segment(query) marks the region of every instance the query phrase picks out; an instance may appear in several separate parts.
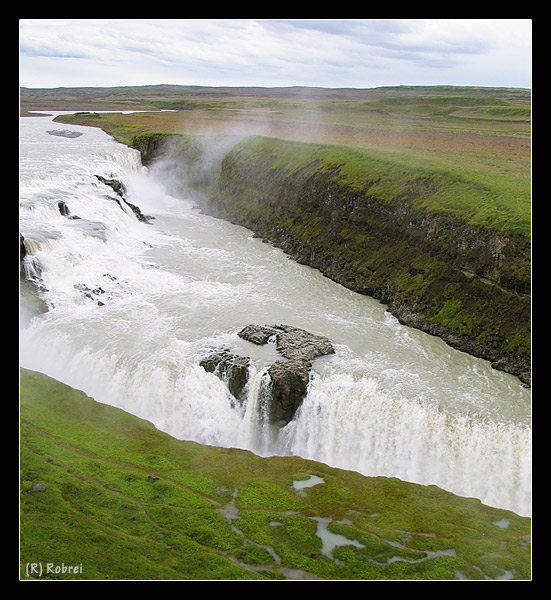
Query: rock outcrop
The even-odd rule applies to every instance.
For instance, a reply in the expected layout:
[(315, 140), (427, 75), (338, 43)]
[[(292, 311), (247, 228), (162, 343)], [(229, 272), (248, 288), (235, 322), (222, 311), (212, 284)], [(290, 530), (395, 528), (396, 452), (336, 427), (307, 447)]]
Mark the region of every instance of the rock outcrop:
[[(335, 349), (329, 339), (311, 333), (302, 329), (286, 325), (265, 326), (250, 324), (238, 332), (239, 337), (257, 345), (273, 342), (282, 359), (274, 362), (267, 370), (270, 380), (270, 396), (267, 410), (268, 418), (271, 423), (283, 426), (292, 420), (306, 393), (313, 360), (321, 356), (333, 354)], [(238, 401), (243, 402), (243, 392), (248, 381), (251, 358), (236, 355), (225, 349), (214, 352), (200, 361), (201, 366), (207, 371), (216, 374), (228, 385), (228, 389)]]
[(115, 179), (107, 179), (96, 174), (96, 178), (102, 183), (108, 186), (120, 197), (122, 201), (117, 200), (122, 209), (123, 207), (121, 201), (127, 205), (133, 212), (138, 220), (147, 223), (155, 217), (145, 215), (142, 213), (139, 207), (129, 202), (125, 197), (126, 190), (123, 183)]
[(275, 341), (277, 350), (284, 360), (278, 360), (269, 367), (268, 372), (271, 382), (271, 401), (268, 413), (270, 422), (285, 425), (291, 421), (306, 394), (312, 362), (315, 358), (334, 353), (334, 349), (331, 343), (327, 338), (315, 335), (302, 329), (286, 325), (278, 325), (270, 327), (255, 325), (249, 325), (238, 333), (241, 338), (256, 344), (262, 345), (271, 340)]
[(39, 285), (36, 279), (30, 276), (27, 272), (29, 265), (28, 261), (30, 257), (25, 244), (25, 237), (20, 233), (20, 323), (24, 326), (28, 325), (32, 318), (36, 317), (48, 312), (48, 305), (39, 297)]
[(67, 130), (50, 130), (46, 132), (51, 135), (56, 136), (68, 138), (77, 138), (83, 135), (83, 134), (84, 133), (75, 131)]
[(248, 381), (250, 360), (248, 357), (242, 357), (234, 354), (224, 349), (211, 354), (200, 361), (200, 365), (207, 371), (215, 374), (225, 381), (232, 396), (241, 403), (243, 399), (243, 391)]
[(237, 333), (239, 337), (258, 345), (263, 345), (273, 338), (276, 344), (276, 348), (281, 355), (285, 358), (300, 361), (310, 362), (317, 357), (334, 353), (334, 349), (330, 340), (322, 336), (318, 336), (299, 328), (286, 325), (265, 326), (255, 325), (249, 325)]

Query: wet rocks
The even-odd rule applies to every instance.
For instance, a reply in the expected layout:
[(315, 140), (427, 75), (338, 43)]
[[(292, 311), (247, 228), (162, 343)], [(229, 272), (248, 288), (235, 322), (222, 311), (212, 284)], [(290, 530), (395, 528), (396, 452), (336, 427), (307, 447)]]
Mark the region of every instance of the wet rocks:
[[(276, 348), (282, 359), (274, 362), (268, 369), (270, 380), (270, 397), (267, 409), (269, 422), (283, 426), (290, 422), (306, 394), (312, 362), (315, 358), (335, 353), (331, 341), (323, 336), (318, 336), (302, 329), (286, 325), (265, 326), (250, 324), (238, 332), (239, 337), (257, 345), (263, 345), (270, 342), (276, 344)], [(215, 373), (225, 381), (234, 397), (240, 399), (248, 379), (250, 358), (238, 356), (225, 349), (211, 354), (200, 362), (205, 370)]]
[[(139, 207), (129, 202), (125, 197), (126, 189), (121, 181), (114, 179), (107, 179), (96, 174), (96, 178), (102, 183), (108, 186), (121, 198), (122, 202), (128, 206), (134, 213), (137, 219), (147, 223), (155, 217), (144, 215), (141, 211)], [(118, 200), (117, 201), (122, 208), (122, 203)]]
[(258, 345), (263, 345), (267, 343), (269, 339), (278, 333), (276, 328), (252, 324), (245, 327), (245, 328), (238, 332), (238, 336), (248, 341)]
[(269, 408), (269, 418), (270, 422), (279, 424), (284, 426), (292, 420), (296, 411), (301, 404), (306, 394), (311, 366), (310, 362), (298, 360), (285, 360), (281, 361), (277, 361), (269, 367), (268, 371), (271, 381), (271, 402)]
[(68, 207), (65, 201), (59, 201), (58, 204), (58, 209), (61, 215), (64, 216), (69, 216), (70, 212)]
[(269, 417), (271, 422), (285, 425), (291, 420), (306, 394), (312, 362), (315, 358), (334, 353), (334, 348), (329, 339), (322, 336), (318, 336), (299, 328), (286, 325), (262, 326), (257, 325), (249, 325), (237, 333), (241, 338), (258, 345), (262, 345), (271, 341), (275, 342), (277, 350), (284, 360), (278, 360), (267, 369), (271, 380), (271, 403), (269, 409)]
[(62, 200), (58, 202), (58, 209), (61, 215), (73, 220), (78, 220), (81, 218), (79, 217), (71, 214), (67, 204), (65, 201)]
[[(74, 285), (73, 284), (73, 288), (83, 293), (84, 297), (91, 300), (96, 301), (98, 295), (99, 296), (105, 294), (105, 290), (98, 286), (98, 287), (92, 289), (84, 284), (79, 283)], [(97, 300), (97, 306), (104, 306), (105, 303), (100, 300)]]
[(125, 190), (124, 185), (119, 180), (113, 179), (107, 179), (101, 176), (97, 175), (96, 174), (96, 178), (102, 183), (108, 186), (118, 195), (122, 198), (124, 198), (124, 194)]
[(277, 350), (284, 358), (302, 361), (311, 361), (317, 357), (334, 353), (334, 349), (330, 340), (322, 336), (315, 335), (305, 330), (296, 327), (285, 325), (266, 326), (254, 325), (249, 325), (237, 333), (239, 337), (258, 345), (262, 345), (266, 343), (271, 339), (275, 341)]
[(50, 130), (46, 132), (50, 135), (51, 135), (68, 138), (77, 138), (83, 135), (83, 133), (82, 132), (67, 130)]
[(243, 391), (248, 381), (250, 359), (233, 354), (227, 350), (221, 350), (211, 354), (200, 361), (200, 365), (207, 371), (215, 374), (225, 381), (230, 392), (236, 400), (241, 401)]
[[(32, 262), (33, 257), (29, 255), (25, 242), (24, 236), (20, 233), (20, 322), (23, 326), (27, 326), (33, 318), (48, 312), (48, 306), (39, 296), (41, 285), (39, 278), (39, 264)], [(32, 277), (28, 272), (29, 268), (34, 274)]]

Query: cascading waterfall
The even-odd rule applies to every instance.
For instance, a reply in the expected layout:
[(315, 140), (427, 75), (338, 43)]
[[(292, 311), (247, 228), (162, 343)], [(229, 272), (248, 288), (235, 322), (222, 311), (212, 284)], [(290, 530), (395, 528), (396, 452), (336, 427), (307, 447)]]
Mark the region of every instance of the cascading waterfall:
[[(531, 510), (531, 451), (530, 394), (514, 377), (492, 370), (487, 363), (453, 350), (437, 339), (400, 325), (377, 301), (347, 291), (311, 269), (295, 263), (242, 228), (200, 214), (189, 200), (173, 198), (140, 164), (139, 154), (118, 144), (99, 130), (72, 126), (84, 135), (74, 139), (48, 135), (50, 118), (22, 118), (21, 133), (20, 226), (29, 256), (24, 260), (28, 275), (39, 283), (50, 311), (20, 330), (21, 366), (43, 372), (84, 392), (101, 402), (116, 406), (145, 419), (175, 437), (206, 444), (249, 449), (261, 455), (292, 454), (370, 475), (390, 476), (442, 488), (529, 516)], [(267, 367), (274, 358), (271, 347), (257, 348), (239, 338), (236, 332), (250, 323), (288, 323), (331, 338), (337, 353), (315, 360), (308, 392), (294, 419), (281, 430), (267, 423), (264, 413), (270, 383)], [(199, 366), (200, 358), (214, 348), (225, 348), (253, 358), (244, 403), (236, 402), (221, 379)], [(96, 175), (123, 181), (130, 201), (155, 218), (150, 224), (139, 223), (132, 211), (117, 203), (114, 192), (98, 180)], [(60, 201), (65, 202), (70, 214), (60, 214)]]
[(245, 391), (245, 400), (243, 408), (243, 433), (242, 437), (245, 441), (244, 447), (252, 450), (261, 455), (270, 455), (273, 451), (273, 430), (268, 421), (267, 414), (267, 402), (270, 391), (270, 379), (267, 366), (257, 370), (256, 365), (250, 366), (249, 381)]
[(466, 415), (450, 415), (424, 403), (398, 396), (391, 397), (372, 380), (353, 381), (349, 375), (343, 374), (326, 379), (315, 377), (297, 419), (290, 424), (285, 434), (287, 446), (290, 452), (368, 475), (392, 475), (401, 479), (427, 484), (435, 484), (460, 495), (482, 497), (486, 503), (497, 506), (529, 506), (531, 475), (530, 450), (531, 440), (530, 429), (491, 421), (478, 421)]

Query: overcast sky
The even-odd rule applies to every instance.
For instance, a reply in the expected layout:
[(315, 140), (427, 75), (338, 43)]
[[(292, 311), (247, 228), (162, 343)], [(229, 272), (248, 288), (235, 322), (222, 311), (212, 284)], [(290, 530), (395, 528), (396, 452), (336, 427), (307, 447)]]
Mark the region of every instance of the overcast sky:
[(531, 88), (532, 19), (391, 19), (385, 20), (373, 19), (151, 19), (77, 19), (71, 20), (21, 19), (20, 24), (20, 85), (26, 87), (114, 86), (126, 85), (169, 84), (219, 86), (306, 86), (367, 88), (392, 85), (430, 85), (435, 84), (519, 87)]

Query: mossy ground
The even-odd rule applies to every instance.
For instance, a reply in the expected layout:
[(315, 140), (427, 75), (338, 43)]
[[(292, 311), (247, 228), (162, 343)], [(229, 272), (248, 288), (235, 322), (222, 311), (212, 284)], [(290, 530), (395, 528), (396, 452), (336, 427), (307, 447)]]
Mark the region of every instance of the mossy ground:
[[(82, 394), (43, 375), (22, 369), (20, 381), (21, 443), (20, 557), (22, 579), (41, 577), (30, 572), (29, 564), (43, 565), (42, 579), (137, 580), (282, 580), (293, 571), (303, 576), (332, 580), (499, 578), (531, 579), (530, 520), (507, 511), (486, 507), (476, 500), (457, 497), (433, 486), (426, 487), (383, 477), (366, 477), (295, 457), (262, 458), (242, 450), (210, 447), (175, 439), (119, 409), (100, 404)], [(363, 548), (348, 545), (335, 548), (332, 558), (324, 556), (315, 518), (330, 518), (329, 530), (361, 543)], [(321, 477), (325, 482), (298, 493), (292, 483), (311, 474)], [(46, 573), (46, 565), (81, 565), (81, 573)], [(237, 512), (231, 522), (221, 512), (233, 502)]]

